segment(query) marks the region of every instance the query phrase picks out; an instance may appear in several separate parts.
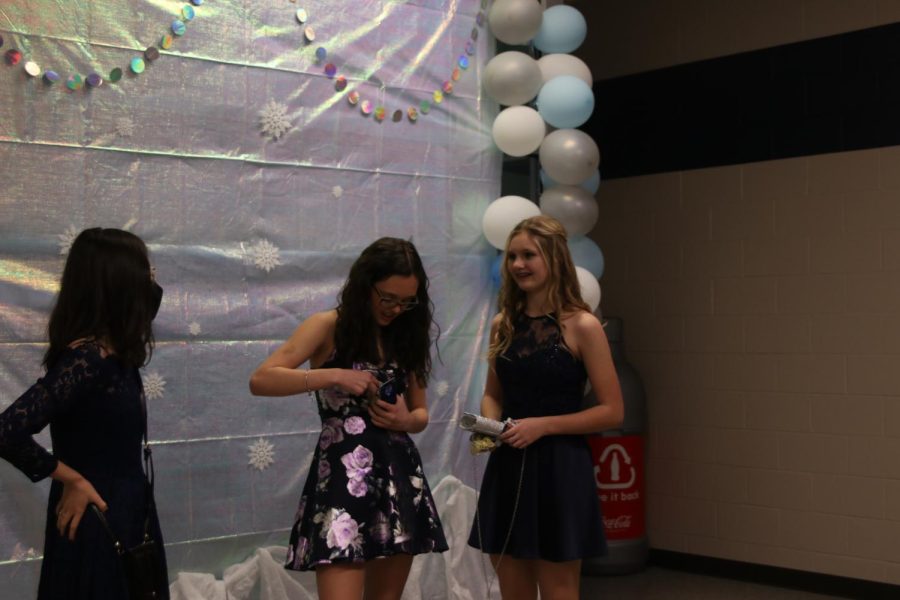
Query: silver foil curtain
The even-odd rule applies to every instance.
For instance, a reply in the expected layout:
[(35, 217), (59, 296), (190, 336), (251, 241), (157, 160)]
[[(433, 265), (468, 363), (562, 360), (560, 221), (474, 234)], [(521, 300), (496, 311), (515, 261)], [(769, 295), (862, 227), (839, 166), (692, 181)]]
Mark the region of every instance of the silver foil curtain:
[[(481, 216), (499, 191), (500, 156), (492, 147), (489, 129), (495, 110), (482, 100), (479, 75), (489, 49), (487, 29), (479, 24), (480, 0), (205, 0), (180, 36), (138, 75), (129, 71), (130, 60), (161, 40), (188, 2), (164, 0), (2, 0), (0, 8), (0, 190), (0, 408), (7, 406), (39, 376), (46, 321), (71, 235), (88, 226), (127, 227), (147, 240), (165, 296), (156, 324), (157, 348), (143, 378), (148, 384), (151, 435), (157, 471), (157, 497), (173, 578), (181, 569), (216, 572), (251, 555), (259, 545), (284, 544), (320, 425), (309, 397), (253, 398), (246, 387), (250, 371), (310, 313), (331, 307), (351, 263), (362, 248), (381, 235), (412, 238), (424, 257), (441, 330), (440, 355), (429, 390), (431, 426), (416, 438), (432, 486), (451, 473), (472, 485), (477, 470), (454, 423), (461, 410), (477, 406), (484, 374), (484, 338), (495, 298), (489, 271), (494, 252), (481, 238)], [(35, 485), (6, 463), (0, 464), (0, 588), (3, 599), (33, 597), (39, 569), (48, 482)], [(106, 80), (99, 88), (67, 89), (67, 78), (96, 72)], [(271, 447), (273, 462), (261, 470), (250, 464), (251, 450)], [(26, 74), (28, 62), (61, 75), (55, 84)], [(387, 108), (383, 122), (361, 112), (364, 101)], [(433, 96), (447, 81), (454, 86), (439, 104)], [(260, 113), (269, 106), (267, 131), (280, 137), (265, 136)], [(108, 81), (115, 66), (125, 73), (119, 82)], [(346, 97), (354, 89), (361, 98), (355, 106)], [(296, 16), (300, 8), (308, 11), (305, 25)], [(408, 107), (416, 107), (417, 121), (409, 120)], [(463, 57), (470, 63), (453, 79)]]

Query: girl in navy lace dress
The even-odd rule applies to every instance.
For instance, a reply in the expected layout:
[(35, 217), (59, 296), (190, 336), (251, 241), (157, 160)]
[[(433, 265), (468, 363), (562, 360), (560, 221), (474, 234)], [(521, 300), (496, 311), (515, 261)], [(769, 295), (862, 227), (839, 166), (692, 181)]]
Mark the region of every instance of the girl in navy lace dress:
[[(138, 368), (149, 360), (153, 342), (151, 324), (160, 304), (163, 289), (154, 281), (144, 241), (122, 230), (93, 228), (84, 231), (73, 241), (64, 270), (59, 294), (48, 325), (49, 347), (42, 361), (47, 373), (0, 415), (0, 455), (34, 481), (52, 477), (47, 513), (44, 552), (38, 594), (40, 600), (126, 600), (127, 592), (119, 558), (98, 518), (85, 508), (93, 502), (105, 513), (108, 523), (128, 549), (142, 542), (147, 508), (141, 458), (142, 433), (141, 384)], [(49, 424), (53, 450), (52, 455), (31, 437)], [(155, 513), (150, 515), (151, 534), (162, 549), (162, 541)], [(166, 582), (164, 556), (157, 577)]]
[[(315, 570), (320, 600), (367, 597), (400, 599), (415, 554), (446, 551), (447, 545), (417, 449), (408, 434), (423, 431), (428, 421), (425, 387), (431, 370), (432, 311), (427, 278), (414, 244), (397, 238), (381, 238), (365, 249), (353, 265), (336, 309), (315, 314), (302, 323), (288, 340), (257, 368), (250, 381), (251, 392), (272, 397), (315, 392), (322, 428), (295, 518), (285, 568), (296, 570)], [(296, 369), (309, 360), (309, 369)]]
[[(607, 341), (601, 324), (581, 298), (580, 289), (563, 226), (556, 220), (543, 215), (524, 220), (510, 232), (501, 269), (502, 284), (499, 296), (499, 314), (493, 319), (489, 355), (490, 366), (481, 406), (482, 415), (497, 420), (513, 419), (514, 423), (500, 436), (503, 444), (490, 455), (482, 483), (478, 512), (468, 543), (489, 553), (498, 577), (503, 598), (535, 600), (539, 588), (541, 598), (578, 600), (581, 559), (604, 554), (606, 549), (590, 450), (584, 434), (618, 427), (623, 419), (623, 402)], [(583, 405), (584, 385), (589, 379), (597, 404), (585, 409)]]

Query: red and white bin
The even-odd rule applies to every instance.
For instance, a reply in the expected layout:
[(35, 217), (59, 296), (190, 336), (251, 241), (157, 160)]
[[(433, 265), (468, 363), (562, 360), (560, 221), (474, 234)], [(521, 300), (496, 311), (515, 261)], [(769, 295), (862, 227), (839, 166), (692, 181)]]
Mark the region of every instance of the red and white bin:
[(624, 574), (641, 570), (646, 564), (649, 548), (645, 519), (645, 490), (644, 435), (646, 424), (646, 405), (643, 385), (637, 373), (626, 361), (622, 341), (622, 321), (611, 316), (603, 321), (622, 391), (625, 408), (625, 416), (622, 428), (589, 437), (593, 457), (595, 481), (603, 519), (608, 548), (608, 556), (583, 560), (582, 572), (589, 574)]

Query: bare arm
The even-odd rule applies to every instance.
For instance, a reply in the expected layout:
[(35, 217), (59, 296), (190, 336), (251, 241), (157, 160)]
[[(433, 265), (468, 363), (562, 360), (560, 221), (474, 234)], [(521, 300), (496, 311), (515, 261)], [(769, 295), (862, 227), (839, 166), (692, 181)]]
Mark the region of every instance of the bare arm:
[[(250, 390), (254, 395), (269, 396), (285, 396), (309, 392), (336, 386), (349, 394), (360, 395), (372, 386), (378, 387), (376, 378), (370, 372), (348, 369), (322, 369), (312, 368), (313, 364), (322, 364), (333, 347), (334, 329), (337, 317), (335, 310), (315, 314), (300, 324), (288, 340), (274, 352), (255, 370), (250, 379)], [(298, 366), (309, 360), (312, 365), (308, 370), (297, 370)]]
[(585, 367), (598, 404), (584, 410), (568, 414), (523, 419), (505, 432), (501, 438), (504, 442), (519, 448), (527, 446), (545, 435), (568, 435), (593, 433), (619, 427), (624, 419), (624, 407), (621, 391), (606, 336), (601, 324), (592, 314), (582, 312), (572, 317), (569, 322), (574, 348), (578, 350)]
[[(490, 359), (488, 372), (484, 392), (481, 403), (481, 415), (496, 420), (500, 420), (503, 408), (503, 399), (502, 390), (496, 372), (495, 367), (496, 359)], [(491, 336), (492, 343), (495, 338), (501, 317), (498, 313), (492, 321)]]

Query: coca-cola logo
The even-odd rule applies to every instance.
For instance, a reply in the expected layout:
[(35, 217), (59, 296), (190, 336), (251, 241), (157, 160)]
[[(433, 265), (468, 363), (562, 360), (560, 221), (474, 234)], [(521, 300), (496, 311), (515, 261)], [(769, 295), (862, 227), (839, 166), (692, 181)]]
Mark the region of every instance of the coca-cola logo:
[(608, 530), (627, 529), (631, 527), (632, 519), (632, 515), (620, 515), (613, 518), (603, 517), (605, 528)]

